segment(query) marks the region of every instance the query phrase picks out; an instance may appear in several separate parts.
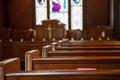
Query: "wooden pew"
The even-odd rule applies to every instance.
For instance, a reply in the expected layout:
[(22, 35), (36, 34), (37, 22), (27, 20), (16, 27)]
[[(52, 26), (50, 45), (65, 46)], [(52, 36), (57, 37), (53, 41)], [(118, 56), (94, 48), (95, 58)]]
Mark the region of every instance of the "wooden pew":
[(60, 41), (56, 42), (56, 45), (54, 42), (52, 45), (52, 49), (53, 47), (52, 51), (55, 50), (53, 51), (58, 50), (120, 50), (120, 41), (69, 41), (65, 39), (66, 40), (58, 40)]
[[(67, 46), (62, 46), (61, 44), (62, 42), (59, 43), (59, 42), (56, 44), (48, 45), (43, 47), (42, 52), (42, 57), (53, 56), (120, 56), (120, 49), (118, 48), (120, 48), (119, 44), (117, 45), (118, 44), (112, 45), (109, 46), (108, 44), (106, 45), (98, 46), (94, 45), (90, 46), (92, 45), (82, 46), (78, 45), (74, 46), (76, 45), (72, 46), (66, 45)], [(57, 47), (55, 46), (58, 45)]]
[(62, 70), (58, 70), (48, 71), (50, 70), (44, 71), (43, 70), (41, 71), (28, 72), (12, 73), (8, 73), (5, 75), (6, 79), (7, 80), (120, 80), (120, 70), (91, 70), (93, 71), (89, 70), (66, 70), (60, 71)]
[(120, 56), (120, 50), (55, 50), (57, 51), (52, 51), (44, 52), (44, 55), (47, 55), (42, 57), (52, 56)]
[[(7, 80), (15, 80), (20, 79), (18, 80), (23, 80), (27, 79), (27, 80), (31, 79), (29, 80), (35, 80), (33, 79), (37, 80), (40, 79), (40, 78), (44, 80), (44, 79), (47, 80), (54, 80), (52, 79), (57, 80), (55, 79), (60, 80), (58, 79), (62, 80), (60, 79), (71, 80), (78, 80), (76, 79), (80, 80), (78, 79), (87, 80), (89, 79), (94, 80), (92, 79), (99, 80), (111, 80), (115, 79), (119, 80), (119, 73), (118, 75), (119, 71), (119, 68), (118, 65), (116, 65), (118, 68), (118, 69), (116, 68), (115, 67), (115, 65), (114, 65), (114, 69), (116, 69), (118, 70), (113, 70), (113, 69), (109, 71), (110, 70), (103, 70), (102, 68), (95, 71), (94, 76), (93, 75), (93, 74), (90, 70), (90, 72), (88, 71), (83, 72), (84, 74), (81, 73), (83, 71), (77, 72), (78, 73), (79, 73), (78, 75), (75, 71), (67, 71), (67, 75), (65, 70), (64, 72), (63, 70), (62, 76), (61, 74), (61, 70), (60, 73), (56, 71), (55, 70), (55, 69), (52, 70), (54, 71), (50, 71), (50, 73), (47, 69), (47, 73), (43, 72), (45, 73), (43, 75), (42, 73), (37, 71), (38, 72), (23, 72), (21, 76), (21, 73), (16, 73), (6, 74)], [(77, 65), (77, 63), (82, 60), (78, 60), (78, 62), (77, 62), (76, 58), (74, 58), (72, 57), (70, 61), (66, 61), (66, 63), (64, 60), (68, 59), (68, 60), (71, 58), (64, 58), (66, 57), (62, 58), (64, 57), (60, 58), (56, 58), (56, 56), (53, 58), (54, 57), (50, 58), (52, 57), (44, 58), (39, 58), (40, 60), (46, 60), (44, 59), (49, 60), (47, 61), (41, 61), (42, 65), (44, 65), (45, 68), (45, 65), (44, 64), (47, 63), (49, 64), (47, 65), (51, 64), (51, 66), (52, 66), (51, 68), (53, 68), (53, 66), (55, 66), (57, 63), (59, 64), (59, 67), (61, 68), (60, 66), (62, 65), (60, 64), (59, 63), (62, 63), (62, 62), (66, 64), (68, 62), (70, 63), (75, 60)], [(108, 56), (102, 57), (104, 56), (94, 58), (90, 56), (89, 56), (91, 59), (92, 60), (93, 58), (93, 63), (95, 63), (94, 60), (96, 59), (100, 60), (98, 59), (101, 59), (100, 63), (101, 62), (105, 64), (108, 60), (108, 65), (109, 63), (113, 66), (111, 63), (115, 63), (114, 61), (114, 60), (112, 61), (113, 57), (109, 56), (108, 58)], [(88, 57), (87, 55), (86, 58), (84, 56), (83, 60), (88, 59)], [(37, 65), (36, 67), (41, 67), (39, 68), (43, 67), (43, 66), (39, 65), (39, 66)], [(111, 68), (110, 65), (106, 68), (109, 69)], [(59, 62), (57, 62), (59, 59), (63, 61)], [(118, 57), (116, 56), (114, 56), (114, 59), (115, 59)], [(62, 68), (63, 69), (65, 69), (64, 65)], [(49, 75), (49, 77), (47, 74), (51, 74), (52, 76)], [(52, 64), (54, 61), (55, 64), (55, 65)], [(115, 61), (119, 61), (120, 60), (115, 60)], [(56, 72), (57, 72), (57, 74), (53, 73)], [(72, 72), (70, 75), (69, 72)], [(38, 58), (34, 58), (37, 60)], [(40, 62), (36, 62), (36, 63), (40, 63)], [(118, 62), (116, 62), (116, 64), (118, 64)], [(106, 73), (108, 74), (104, 74), (104, 72)], [(48, 61), (53, 61), (52, 62), (52, 63), (51, 62)], [(87, 60), (86, 63), (88, 64)], [(41, 76), (46, 75), (43, 77)], [(101, 66), (105, 67), (102, 65), (101, 65)], [(48, 66), (47, 66), (48, 69), (49, 66)], [(119, 55), (118, 58), (118, 59), (119, 59)], [(89, 75), (87, 74), (90, 73)], [(27, 77), (30, 76), (29, 78)], [(81, 59), (80, 57), (79, 59)], [(53, 60), (57, 60), (55, 61)], [(42, 71), (44, 71), (43, 69)], [(80, 76), (79, 74), (81, 74)], [(89, 60), (90, 62), (90, 59)], [(33, 69), (33, 66), (32, 67)], [(78, 69), (79, 71), (79, 68)], [(103, 76), (100, 76), (101, 75)], [(38, 76), (40, 77), (37, 77)]]
[(103, 45), (105, 44), (101, 45), (95, 45), (93, 42), (93, 45), (84, 45), (86, 46), (82, 45), (77, 45), (77, 44), (73, 46), (71, 44), (69, 45), (70, 44), (66, 45), (62, 45), (62, 43), (65, 44), (65, 41), (59, 40), (61, 41), (55, 42), (54, 41), (51, 45), (52, 49), (52, 51), (59, 50), (120, 50), (120, 45), (119, 44), (117, 45), (118, 44), (113, 45), (109, 44), (111, 45), (107, 44), (109, 45)]
[(100, 69), (120, 69), (120, 64), (118, 64), (120, 61), (120, 56), (100, 56), (102, 57), (96, 56), (87, 56), (83, 57), (85, 56), (79, 57), (74, 57), (68, 56), (70, 57), (55, 57), (39, 58), (34, 58), (32, 59), (32, 63), (31, 67), (32, 65), (32, 70), (48, 70), (63, 69), (75, 69), (84, 68), (88, 68), (92, 69), (90, 68), (95, 68), (99, 70)]
[(108, 40), (100, 40), (102, 41), (98, 40), (91, 40), (93, 41), (85, 40), (77, 40), (79, 41), (73, 40), (69, 40), (68, 42), (67, 40), (65, 44), (64, 41), (60, 43), (62, 43), (62, 46), (67, 46), (65, 45), (70, 46), (77, 46), (75, 45), (80, 46), (89, 46), (87, 45), (94, 46), (120, 46), (120, 41)]
[(7, 73), (14, 72), (20, 72), (20, 59), (18, 58), (11, 58), (0, 62), (0, 80), (5, 80), (4, 76), (6, 76), (3, 74)]
[(107, 24), (107, 26), (105, 25), (100, 26), (102, 25), (99, 26), (90, 28), (86, 28), (82, 30), (77, 29), (71, 30), (67, 30), (66, 33), (67, 35), (65, 36), (69, 39), (74, 38), (74, 40), (82, 40), (80, 39), (86, 40), (90, 40), (92, 38), (94, 40), (99, 40), (101, 37), (101, 40), (113, 40), (114, 38), (112, 32), (113, 34), (112, 30), (113, 31), (110, 27), (109, 28)]
[(92, 46), (94, 45), (90, 46), (91, 45), (85, 46), (76, 46), (78, 45), (74, 46), (68, 46), (70, 45), (66, 46), (60, 46), (59, 44), (58, 42), (59, 47), (58, 45), (58, 47), (55, 47), (55, 44), (50, 46), (51, 45), (44, 46), (42, 52), (42, 57), (53, 56), (120, 56), (120, 48), (119, 50), (120, 46), (113, 46), (115, 45), (111, 46)]
[(32, 50), (27, 52), (26, 51), (25, 59), (26, 57), (25, 62), (25, 71), (41, 70), (47, 70), (62, 69), (70, 69), (85, 68), (90, 68), (105, 69), (120, 69), (120, 64), (118, 64), (120, 60), (120, 56), (73, 56), (75, 57), (71, 56), (66, 56), (68, 57), (64, 56), (65, 57), (61, 56), (63, 57), (59, 56), (55, 56), (43, 58), (39, 56), (39, 51), (37, 50)]
[(55, 47), (55, 50), (120, 50), (120, 46), (61, 46), (59, 47)]
[(1, 56), (3, 60), (6, 59), (13, 57), (19, 57), (21, 61), (24, 61), (25, 56), (24, 56), (26, 51), (34, 49), (39, 49), (41, 53), (42, 51), (42, 47), (51, 43), (52, 42), (49, 42), (45, 41), (47, 42), (37, 41), (24, 41), (22, 42), (18, 41), (15, 41), (11, 42), (5, 42), (3, 43), (2, 41), (2, 55)]

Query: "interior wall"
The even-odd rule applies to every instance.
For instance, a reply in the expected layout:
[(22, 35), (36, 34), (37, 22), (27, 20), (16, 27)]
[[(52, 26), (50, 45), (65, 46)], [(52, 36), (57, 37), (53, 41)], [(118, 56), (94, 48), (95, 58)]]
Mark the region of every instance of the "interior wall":
[[(9, 26), (12, 26), (10, 27), (20, 29), (29, 28), (33, 28), (35, 23), (35, 13), (34, 4), (34, 0), (9, 0), (8, 5), (8, 12), (9, 12), (8, 16)], [(85, 23), (84, 27), (96, 27), (98, 25), (109, 25), (110, 23), (110, 0), (83, 0), (85, 1), (84, 16), (85, 14), (84, 19), (84, 23)]]
[(114, 29), (113, 27), (114, 36), (118, 39), (116, 40), (120, 40), (120, 0), (114, 0)]
[(110, 0), (85, 0), (85, 27), (95, 27), (99, 25), (109, 25), (110, 23)]
[(4, 27), (5, 15), (4, 16), (5, 12), (4, 0), (0, 0), (0, 27)]
[(33, 15), (34, 11), (33, 9), (34, 5), (34, 0), (9, 0), (8, 5), (8, 10), (9, 14), (8, 15), (9, 19), (8, 17), (10, 27), (12, 28), (19, 29), (28, 29), (33, 27), (33, 23), (34, 13)]

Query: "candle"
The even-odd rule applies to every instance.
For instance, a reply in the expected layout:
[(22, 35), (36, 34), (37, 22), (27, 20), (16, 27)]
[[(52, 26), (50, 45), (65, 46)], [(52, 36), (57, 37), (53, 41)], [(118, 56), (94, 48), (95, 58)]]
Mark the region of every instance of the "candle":
[(100, 40), (102, 40), (100, 36), (99, 39)]
[(12, 39), (8, 40), (11, 42), (12, 42)]
[(105, 32), (103, 32), (105, 31), (101, 32), (101, 36), (104, 37), (105, 37)]
[(43, 42), (47, 41), (45, 40), (47, 39), (43, 38)]
[(21, 37), (20, 41), (23, 42), (23, 39)]
[(91, 40), (93, 40), (92, 36), (90, 39)]

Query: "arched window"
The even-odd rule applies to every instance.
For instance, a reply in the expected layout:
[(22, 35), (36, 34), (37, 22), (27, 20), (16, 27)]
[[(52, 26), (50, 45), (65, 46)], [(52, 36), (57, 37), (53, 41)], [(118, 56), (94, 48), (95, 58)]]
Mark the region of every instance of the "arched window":
[(65, 28), (68, 29), (83, 29), (83, 0), (35, 0), (35, 5), (36, 21), (36, 25), (41, 25), (41, 21), (48, 19), (56, 19), (60, 21), (60, 22), (65, 24), (66, 25)]

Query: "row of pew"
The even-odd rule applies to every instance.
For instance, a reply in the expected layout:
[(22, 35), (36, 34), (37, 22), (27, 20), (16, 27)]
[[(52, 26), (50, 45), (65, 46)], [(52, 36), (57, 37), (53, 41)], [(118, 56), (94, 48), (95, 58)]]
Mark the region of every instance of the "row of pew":
[[(108, 25), (101, 25), (94, 27), (88, 28), (81, 30), (77, 29), (73, 30), (66, 30), (65, 32), (64, 24), (60, 24), (56, 22), (58, 22), (57, 20), (54, 25), (53, 23), (55, 22), (50, 23), (52, 22), (48, 23), (49, 22), (45, 23), (42, 23), (44, 24), (35, 27), (35, 29), (15, 29), (0, 27), (0, 41), (6, 42), (19, 41), (23, 42), (24, 41), (52, 41), (56, 40), (54, 41), (64, 38), (68, 38), (70, 41), (70, 39), (81, 40), (114, 40), (115, 38), (114, 39), (113, 34), (112, 27)], [(51, 39), (49, 39), (48, 34), (49, 31), (46, 29), (50, 26), (51, 26), (50, 28), (52, 31)], [(62, 34), (57, 34), (57, 33), (61, 33)]]
[[(120, 59), (120, 41), (72, 41), (64, 40), (66, 41), (61, 41), (55, 42), (50, 45), (44, 46), (42, 50), (42, 56), (40, 56), (40, 51), (36, 49), (37, 50), (31, 50), (26, 52), (25, 55), (25, 71), (21, 71), (19, 68), (20, 68), (19, 61), (20, 61), (19, 58), (12, 59), (9, 59), (0, 63), (0, 76), (1, 80), (54, 80), (89, 80), (87, 79), (94, 80), (92, 79), (99, 80), (114, 80), (112, 79), (120, 80), (120, 63), (119, 65)], [(5, 62), (9, 63), (9, 67), (4, 63), (7, 63)], [(3, 68), (6, 66), (7, 66), (7, 68)], [(3, 64), (5, 65), (3, 66), (2, 66)], [(14, 68), (17, 67), (19, 67), (18, 68)]]
[[(13, 58), (15, 59), (10, 59), (0, 63), (0, 79), (3, 80), (54, 80), (52, 79), (57, 80), (89, 80), (87, 79), (94, 80), (92, 79), (99, 80), (112, 80), (114, 79), (119, 80), (120, 73), (119, 73), (120, 71), (116, 69), (117, 70), (101, 70), (91, 69), (93, 68), (89, 69), (85, 69), (87, 70), (82, 69), (78, 70), (73, 69), (69, 69), (53, 70), (46, 70), (32, 71), (28, 71), (30, 72), (26, 71), (20, 72), (19, 65), (19, 58)], [(15, 65), (12, 64), (14, 63)], [(14, 66), (16, 67), (13, 67)]]

